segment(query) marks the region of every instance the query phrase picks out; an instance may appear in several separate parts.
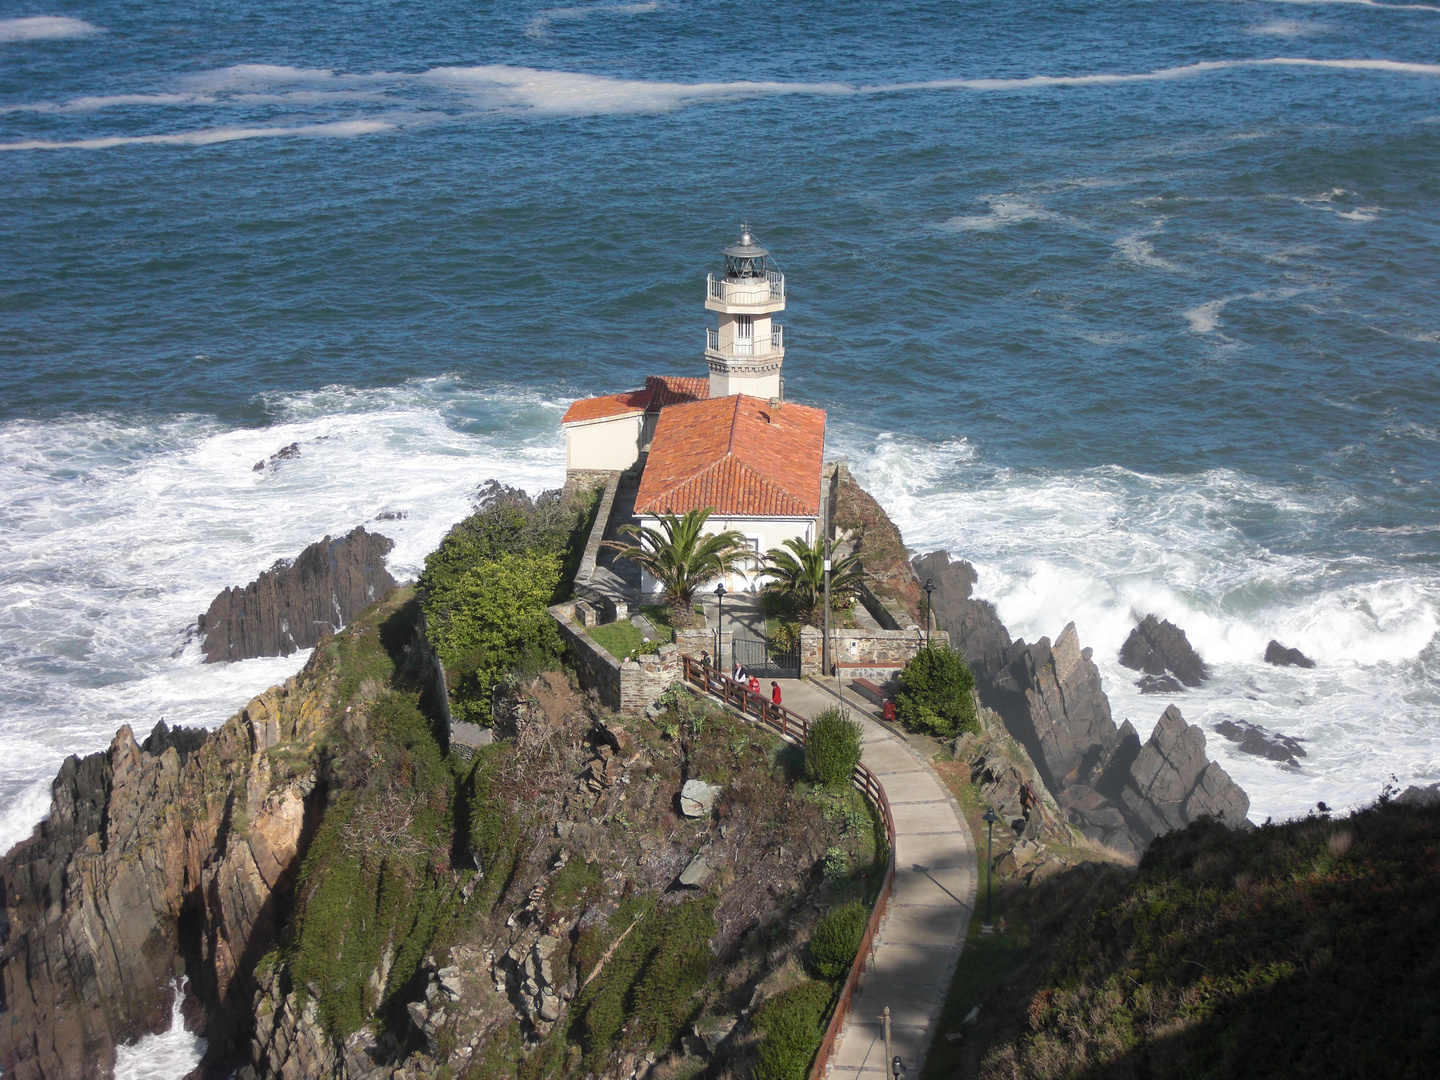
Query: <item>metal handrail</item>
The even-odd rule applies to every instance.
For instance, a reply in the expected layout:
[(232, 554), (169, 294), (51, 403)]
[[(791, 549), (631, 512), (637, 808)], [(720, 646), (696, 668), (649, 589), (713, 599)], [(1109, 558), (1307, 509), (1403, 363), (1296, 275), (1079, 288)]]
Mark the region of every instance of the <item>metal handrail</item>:
[[(852, 784), (871, 800), (880, 811), (889, 850), (888, 862), (879, 894), (855, 958), (848, 973), (809, 1075), (809, 1080), (823, 1080), (828, 1061), (849, 1012), (854, 992), (863, 971), (874, 962), (875, 941), (892, 895), (896, 865), (894, 820), (886, 791), (871, 769), (860, 762), (851, 776)], [(711, 666), (685, 655), (682, 660), (685, 681), (759, 721), (777, 732), (787, 741), (803, 745), (808, 726), (808, 719), (769, 700)]]
[(785, 295), (784, 274), (768, 270), (764, 281), (755, 280), (731, 282), (722, 277), (718, 278), (713, 274), (707, 275), (707, 297), (727, 304), (760, 306), (775, 301), (784, 301)]
[(765, 357), (783, 350), (783, 325), (772, 325), (772, 331), (767, 342), (763, 336), (756, 337), (750, 344), (748, 350), (737, 348), (734, 340), (728, 342), (722, 347), (717, 329), (707, 328), (707, 350), (727, 356), (746, 356)]

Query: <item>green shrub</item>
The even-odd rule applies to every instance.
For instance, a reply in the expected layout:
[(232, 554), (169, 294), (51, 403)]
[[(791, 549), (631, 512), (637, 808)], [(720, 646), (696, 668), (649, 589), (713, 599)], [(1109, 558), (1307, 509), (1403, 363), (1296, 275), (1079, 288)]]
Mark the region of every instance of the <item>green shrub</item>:
[(799, 648), (800, 644), (801, 626), (795, 621), (782, 621), (770, 624), (767, 630), (771, 645), (777, 650), (783, 652), (792, 652)]
[(822, 784), (840, 784), (848, 781), (861, 757), (861, 729), (859, 723), (850, 719), (838, 710), (831, 708), (822, 712), (809, 723), (805, 740), (806, 773), (814, 782)]
[(974, 704), (974, 676), (961, 656), (948, 647), (938, 646), (921, 649), (900, 674), (901, 687), (896, 696), (897, 719), (908, 729), (950, 738), (963, 732), (980, 730)]
[(859, 949), (871, 913), (859, 902), (853, 901), (831, 909), (819, 921), (809, 944), (809, 957), (811, 965), (818, 974), (829, 979), (836, 979), (845, 975), (851, 966)]
[(758, 1049), (758, 1059), (753, 1075), (756, 1080), (803, 1080), (808, 1074), (816, 1052), (824, 1036), (824, 1023), (835, 991), (831, 984), (818, 981), (807, 981), (766, 1001), (755, 1016), (755, 1026), (762, 1036)]
[(528, 667), (544, 666), (543, 653), (557, 659), (561, 651), (560, 637), (546, 609), (560, 579), (559, 556), (542, 552), (506, 553), (473, 566), (449, 585), (431, 594), (425, 604), (428, 636), (446, 669), (452, 698), (452, 713), (457, 719), (489, 725), (491, 689), (508, 670), (518, 664)]

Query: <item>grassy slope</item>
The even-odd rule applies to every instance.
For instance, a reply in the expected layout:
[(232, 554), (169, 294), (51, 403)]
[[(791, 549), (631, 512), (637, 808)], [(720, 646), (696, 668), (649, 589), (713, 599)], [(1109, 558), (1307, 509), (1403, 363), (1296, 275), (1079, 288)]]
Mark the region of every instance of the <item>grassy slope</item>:
[[(1008, 968), (981, 991), (982, 1021), (967, 1033), (944, 1075), (1004, 1077), (1430, 1076), (1440, 1054), (1440, 811), (1381, 804), (1342, 820), (1316, 818), (1239, 833), (1205, 822), (1153, 844), (1134, 879), (1093, 874), (1085, 887), (1074, 870), (1033, 892), (1070, 890), (1053, 903), (1029, 902), (1046, 940), (998, 942), (966, 954), (962, 966)], [(1023, 950), (1043, 946), (1028, 962)]]

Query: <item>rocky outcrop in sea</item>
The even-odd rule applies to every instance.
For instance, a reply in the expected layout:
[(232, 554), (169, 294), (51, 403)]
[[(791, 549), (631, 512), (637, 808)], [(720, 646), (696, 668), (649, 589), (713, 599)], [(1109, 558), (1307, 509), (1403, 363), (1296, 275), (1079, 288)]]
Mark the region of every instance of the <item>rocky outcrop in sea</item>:
[(198, 622), (205, 662), (231, 661), (262, 656), (282, 656), (313, 647), (323, 635), (336, 632), (372, 603), (383, 598), (397, 586), (385, 566), (385, 557), (394, 546), (393, 540), (358, 527), (340, 539), (325, 538), (307, 547), (293, 562), (279, 561), (247, 586), (227, 588), (217, 595)]
[[(1206, 665), (1191, 645), (1185, 632), (1167, 620), (1161, 620), (1153, 615), (1146, 615), (1132, 631), (1121, 647), (1119, 659), (1122, 665), (1144, 673), (1149, 679), (1142, 679), (1138, 685), (1147, 692), (1173, 692), (1180, 688), (1162, 684), (1167, 679), (1171, 684), (1177, 679), (1186, 687), (1199, 687), (1208, 676)], [(1156, 679), (1162, 683), (1157, 690)]]
[(1133, 857), (1157, 836), (1209, 815), (1237, 827), (1245, 821), (1250, 801), (1219, 764), (1207, 759), (1203, 730), (1186, 722), (1174, 705), (1165, 710), (1145, 743), (1129, 720), (1116, 726), (1089, 648), (1081, 648), (1073, 622), (1065, 627), (1053, 644), (1045, 637), (1032, 644), (1010, 638), (992, 604), (970, 596), (976, 577), (973, 567), (940, 551), (916, 558), (914, 564), (918, 576), (933, 583), (932, 601), (938, 622), (973, 669), (981, 702), (999, 714), (1010, 734), (1027, 750), (1050, 793), (1084, 835)]

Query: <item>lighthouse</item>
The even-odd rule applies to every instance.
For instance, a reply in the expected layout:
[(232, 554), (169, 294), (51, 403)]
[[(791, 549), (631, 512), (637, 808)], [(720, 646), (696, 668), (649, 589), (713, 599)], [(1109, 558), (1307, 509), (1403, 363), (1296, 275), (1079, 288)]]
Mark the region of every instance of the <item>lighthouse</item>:
[(785, 276), (769, 268), (767, 252), (743, 226), (739, 241), (724, 248), (724, 274), (707, 274), (705, 308), (719, 314), (718, 328), (707, 330), (706, 358), (709, 370), (709, 397), (716, 398), (740, 394), (766, 399), (783, 397), (783, 327), (774, 321), (774, 316), (785, 309)]

